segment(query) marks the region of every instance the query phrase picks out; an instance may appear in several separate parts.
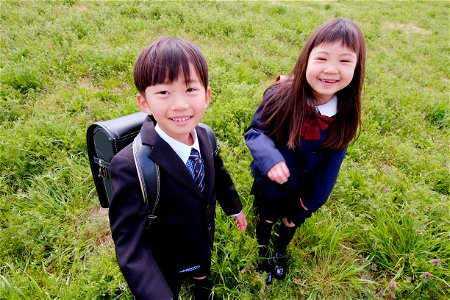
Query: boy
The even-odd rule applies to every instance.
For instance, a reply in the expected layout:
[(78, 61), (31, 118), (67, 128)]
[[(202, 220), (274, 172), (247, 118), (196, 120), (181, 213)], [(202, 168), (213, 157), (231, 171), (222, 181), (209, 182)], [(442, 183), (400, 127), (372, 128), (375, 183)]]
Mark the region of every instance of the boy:
[[(142, 52), (135, 63), (133, 76), (138, 91), (137, 102), (141, 110), (149, 115), (142, 125), (141, 132), (142, 143), (152, 146), (150, 157), (160, 167), (160, 198), (156, 211), (157, 218), (152, 222), (150, 231), (145, 230), (147, 216), (146, 207), (143, 200), (130, 144), (115, 156), (111, 162), (111, 173), (113, 193), (109, 211), (110, 222), (118, 263), (129, 286), (136, 299), (177, 299), (183, 279), (194, 278), (195, 286), (194, 295), (196, 299), (207, 299), (211, 297), (212, 283), (208, 280), (214, 231), (214, 221), (216, 194), (221, 206), (228, 215), (235, 216), (238, 230), (245, 230), (247, 223), (238, 195), (219, 155), (214, 154), (205, 129), (197, 126), (210, 102), (211, 90), (208, 86), (208, 72), (206, 60), (200, 51), (195, 45), (177, 38), (163, 38), (156, 41)], [(191, 167), (200, 167), (204, 176), (196, 176)], [(200, 155), (200, 166), (189, 158)]]

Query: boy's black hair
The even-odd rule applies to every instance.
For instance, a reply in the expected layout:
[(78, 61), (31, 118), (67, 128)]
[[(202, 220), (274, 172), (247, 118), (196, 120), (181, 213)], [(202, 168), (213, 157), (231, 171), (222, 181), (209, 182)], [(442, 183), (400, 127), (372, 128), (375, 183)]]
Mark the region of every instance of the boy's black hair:
[(190, 64), (194, 68), (202, 84), (206, 88), (208, 85), (208, 68), (206, 60), (199, 48), (195, 45), (191, 43), (181, 39), (173, 37), (165, 37), (157, 40), (145, 49), (141, 53), (135, 63), (133, 73), (135, 85), (141, 95), (144, 95), (145, 89), (149, 86), (166, 82), (172, 82), (178, 78), (181, 71), (186, 82), (190, 82)]

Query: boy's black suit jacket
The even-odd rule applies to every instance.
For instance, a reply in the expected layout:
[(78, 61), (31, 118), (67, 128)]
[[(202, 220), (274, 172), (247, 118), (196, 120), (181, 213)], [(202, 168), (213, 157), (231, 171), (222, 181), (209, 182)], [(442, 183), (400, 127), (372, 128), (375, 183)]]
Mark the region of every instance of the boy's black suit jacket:
[(183, 162), (168, 144), (155, 132), (153, 122), (147, 117), (141, 129), (141, 138), (143, 143), (152, 146), (150, 157), (160, 168), (160, 200), (156, 211), (157, 219), (153, 221), (149, 232), (145, 230), (147, 210), (143, 200), (137, 175), (131, 145), (127, 146), (114, 157), (111, 163), (111, 173), (113, 194), (109, 210), (110, 224), (119, 266), (132, 292), (137, 299), (172, 299), (172, 293), (165, 279), (166, 275), (200, 264), (209, 266), (211, 259), (211, 248), (213, 243), (216, 196), (222, 208), (227, 215), (238, 214), (242, 209), (242, 205), (228, 173), (219, 155), (214, 156), (205, 128), (196, 127), (201, 152), (205, 168), (205, 189), (201, 193)]

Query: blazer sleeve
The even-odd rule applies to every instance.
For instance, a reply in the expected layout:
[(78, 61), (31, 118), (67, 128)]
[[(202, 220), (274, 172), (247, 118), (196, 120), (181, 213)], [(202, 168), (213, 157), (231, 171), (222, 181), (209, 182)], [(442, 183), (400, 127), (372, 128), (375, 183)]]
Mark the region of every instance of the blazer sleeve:
[(146, 208), (143, 201), (135, 166), (134, 159), (127, 156), (122, 156), (120, 153), (113, 158), (111, 165), (111, 174), (113, 194), (109, 210), (110, 225), (115, 246), (116, 255), (119, 266), (132, 292), (136, 299), (156, 300), (165, 299), (172, 299), (173, 295), (161, 272), (161, 271), (153, 256), (149, 239), (145, 229), (147, 214)]
[(235, 215), (241, 212), (243, 208), (241, 201), (232, 181), (231, 177), (228, 172), (224, 165), (219, 153), (214, 155), (215, 178), (216, 196), (217, 200), (224, 211), (228, 216)]
[(254, 160), (253, 161), (254, 166), (258, 168), (266, 176), (268, 172), (275, 164), (285, 161), (285, 160), (280, 152), (276, 147), (274, 141), (266, 135), (266, 131), (263, 126), (260, 120), (260, 114), (259, 110), (257, 110), (246, 133), (244, 135), (245, 141), (246, 139), (246, 144), (250, 151)]
[(310, 178), (305, 185), (301, 195), (302, 200), (308, 209), (312, 212), (317, 211), (327, 200), (331, 193), (337, 179), (340, 168), (346, 153), (346, 148), (340, 150), (330, 151), (323, 161), (319, 165), (317, 171)]

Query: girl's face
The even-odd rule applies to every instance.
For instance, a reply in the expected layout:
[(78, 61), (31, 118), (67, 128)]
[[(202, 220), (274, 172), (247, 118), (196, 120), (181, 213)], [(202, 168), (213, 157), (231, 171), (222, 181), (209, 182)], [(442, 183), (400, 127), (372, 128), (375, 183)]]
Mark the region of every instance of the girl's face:
[(317, 47), (313, 48), (309, 56), (306, 72), (306, 79), (308, 83), (312, 88), (314, 104), (318, 105), (326, 103), (339, 91), (349, 85), (352, 80), (357, 62), (357, 54), (349, 48), (342, 46), (340, 42), (318, 45)]

